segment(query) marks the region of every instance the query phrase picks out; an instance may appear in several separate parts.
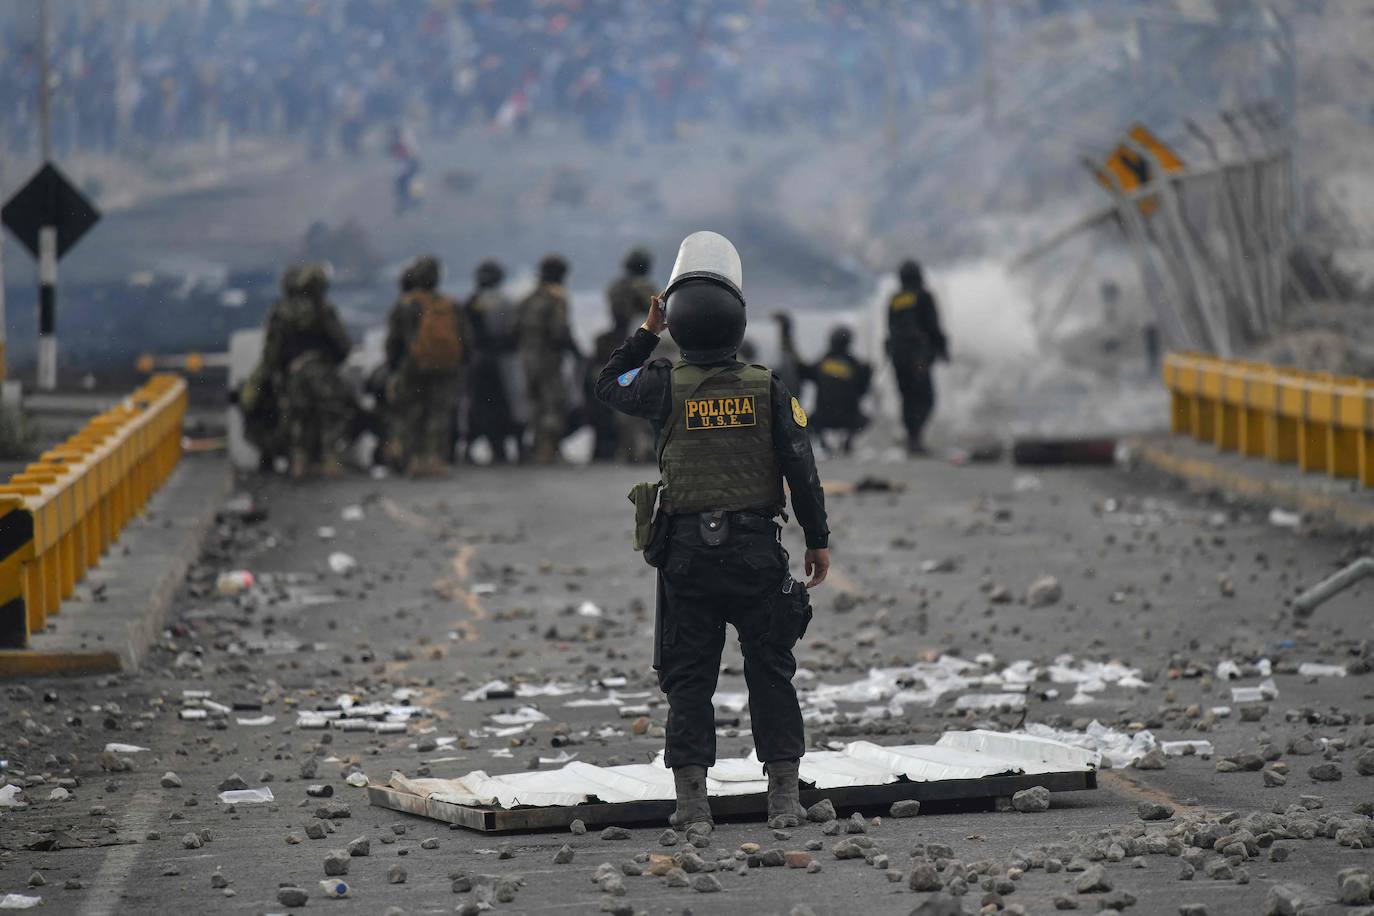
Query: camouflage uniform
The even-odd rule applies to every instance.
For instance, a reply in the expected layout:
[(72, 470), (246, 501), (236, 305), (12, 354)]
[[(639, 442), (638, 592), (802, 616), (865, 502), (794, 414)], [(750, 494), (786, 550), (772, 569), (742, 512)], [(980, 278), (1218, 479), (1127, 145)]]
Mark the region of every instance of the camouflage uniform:
[(557, 463), (560, 459), (559, 446), (566, 428), (568, 404), (565, 384), (562, 374), (562, 358), (565, 351), (576, 353), (569, 324), (567, 292), (560, 283), (545, 280), (521, 303), (518, 318), (519, 350), (526, 377), (534, 439), (531, 451), (531, 461), (543, 464)]
[[(607, 288), (606, 295), (613, 321), (611, 350), (618, 345), (632, 328), (638, 327), (647, 316), (653, 296), (658, 292), (647, 276), (630, 272), (618, 279)], [(622, 462), (644, 462), (654, 459), (654, 441), (651, 426), (642, 419), (607, 409), (611, 415), (615, 433), (614, 455)], [(609, 356), (609, 350), (602, 359), (599, 353), (596, 372)]]
[(349, 338), (335, 309), (324, 299), (328, 284), (326, 270), (320, 265), (308, 265), (288, 273), (283, 282), (283, 296), (274, 305), (268, 316), (263, 364), (277, 394), (293, 476), (300, 478), (312, 464), (328, 474), (338, 472), (354, 402), (337, 369), (352, 348)]
[[(449, 370), (422, 370), (412, 358), (412, 349), (420, 329), (422, 313), (427, 301), (451, 309), (460, 341), (466, 343), (472, 339), (457, 303), (437, 293), (429, 282), (421, 281), (417, 290), (401, 295), (389, 316), (386, 352), (390, 373), (387, 395), (393, 418), (392, 434), (397, 453), (405, 458), (406, 466), (412, 473), (438, 473), (449, 460), (456, 435), (455, 423), (462, 385), (462, 365)], [(437, 283), (437, 262), (433, 269), (433, 283)]]

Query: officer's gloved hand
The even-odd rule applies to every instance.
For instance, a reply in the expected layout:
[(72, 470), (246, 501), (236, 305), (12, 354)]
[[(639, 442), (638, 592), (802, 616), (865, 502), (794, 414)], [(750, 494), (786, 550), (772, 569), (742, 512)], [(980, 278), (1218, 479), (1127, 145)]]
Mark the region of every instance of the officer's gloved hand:
[(830, 552), (828, 548), (806, 550), (804, 558), (804, 565), (805, 573), (809, 578), (806, 588), (811, 589), (823, 583), (827, 577), (830, 564)]

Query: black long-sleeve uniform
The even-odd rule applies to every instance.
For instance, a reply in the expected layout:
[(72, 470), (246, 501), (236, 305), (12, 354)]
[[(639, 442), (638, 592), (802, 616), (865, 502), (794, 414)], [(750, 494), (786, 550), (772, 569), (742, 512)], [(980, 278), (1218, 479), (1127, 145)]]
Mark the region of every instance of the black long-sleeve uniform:
[[(703, 537), (700, 515), (670, 515), (661, 575), (659, 684), (668, 698), (666, 763), (671, 768), (714, 765), (716, 747), (713, 704), (727, 624), (735, 626), (743, 655), (755, 748), (761, 762), (798, 760), (805, 751), (804, 725), (792, 679), (797, 669), (793, 649), (811, 615), (805, 587), (791, 580), (787, 555), (773, 522), (736, 512), (727, 546), (713, 546)], [(659, 338), (642, 328), (615, 350), (596, 380), (595, 391), (600, 401), (626, 414), (649, 420), (659, 438), (672, 412), (672, 366), (664, 359), (649, 362)], [(822, 492), (808, 436), (793, 412), (791, 394), (775, 374), (770, 385), (773, 447), (792, 495), (792, 504), (810, 549), (827, 548), (829, 535)]]
[[(598, 399), (620, 412), (649, 420), (657, 440), (672, 410), (671, 364), (665, 359), (649, 361), (660, 340), (657, 336), (641, 328), (615, 350), (597, 378), (595, 389)], [(791, 394), (775, 373), (770, 390), (773, 441), (781, 470), (790, 490), (793, 509), (809, 549), (827, 548), (829, 535), (823, 493), (808, 435), (792, 419)]]

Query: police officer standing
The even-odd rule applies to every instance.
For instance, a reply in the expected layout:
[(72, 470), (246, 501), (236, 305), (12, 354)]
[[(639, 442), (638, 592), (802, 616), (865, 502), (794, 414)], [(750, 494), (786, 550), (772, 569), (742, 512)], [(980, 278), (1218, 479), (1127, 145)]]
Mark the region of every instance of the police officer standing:
[[(655, 432), (661, 479), (659, 514), (645, 558), (661, 570), (655, 665), (669, 704), (665, 760), (673, 771), (678, 804), (669, 824), (683, 830), (710, 830), (713, 821), (706, 793), (706, 769), (715, 763), (714, 695), (728, 622), (736, 628), (743, 654), (756, 752), (768, 775), (768, 819), (771, 827), (796, 826), (805, 815), (798, 798), (799, 763), (805, 748), (803, 723), (792, 679), (796, 665), (792, 649), (812, 616), (806, 590), (824, 582), (829, 568), (828, 529), (823, 495), (806, 430), (808, 418), (795, 398), (768, 369), (736, 360), (746, 324), (740, 260), (731, 242), (714, 232), (697, 232), (683, 241), (668, 287), (653, 303), (644, 324), (613, 355), (597, 379), (597, 397), (622, 413), (649, 420)], [(793, 509), (805, 533), (807, 584), (792, 580), (777, 518), (785, 510), (783, 479), (791, 489)], [(670, 329), (683, 354), (682, 361), (650, 360), (664, 329)]]
[(935, 299), (924, 283), (922, 270), (915, 260), (907, 260), (899, 268), (900, 290), (890, 299), (888, 314), (888, 348), (902, 400), (903, 421), (906, 429), (908, 454), (927, 455), (922, 431), (934, 410), (935, 396), (931, 369), (935, 360), (948, 361), (948, 343), (941, 326)]

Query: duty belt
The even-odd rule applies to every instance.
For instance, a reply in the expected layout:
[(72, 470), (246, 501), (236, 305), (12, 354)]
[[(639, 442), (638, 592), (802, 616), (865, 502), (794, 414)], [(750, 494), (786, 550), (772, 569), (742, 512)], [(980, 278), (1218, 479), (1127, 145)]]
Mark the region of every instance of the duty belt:
[[(775, 516), (766, 515), (761, 511), (740, 510), (725, 513), (732, 528), (750, 531), (771, 531), (780, 527)], [(689, 519), (695, 520), (704, 513), (686, 513), (684, 514), (675, 514), (671, 516), (674, 523)]]

